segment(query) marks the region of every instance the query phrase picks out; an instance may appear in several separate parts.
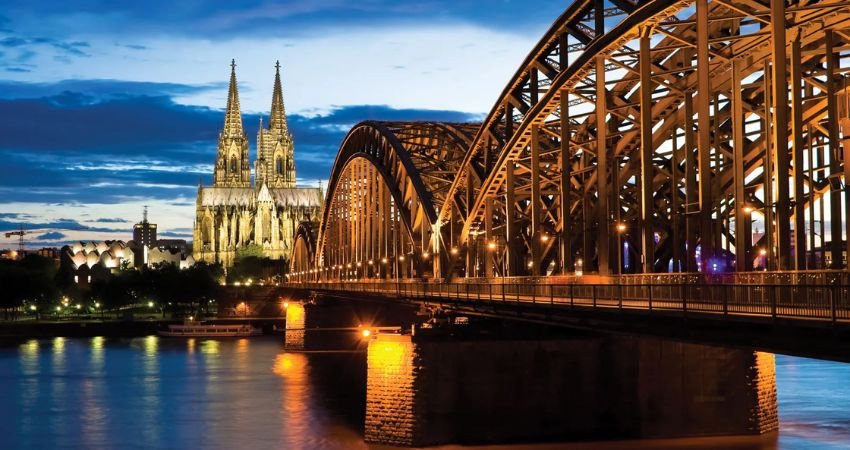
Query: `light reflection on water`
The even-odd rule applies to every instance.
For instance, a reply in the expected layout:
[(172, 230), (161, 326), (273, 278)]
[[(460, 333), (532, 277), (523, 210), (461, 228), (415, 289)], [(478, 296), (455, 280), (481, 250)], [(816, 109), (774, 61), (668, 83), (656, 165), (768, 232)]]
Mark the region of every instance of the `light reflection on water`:
[[(189, 339), (168, 340), (152, 336), (133, 339), (109, 339), (105, 338), (28, 340), (0, 347), (0, 449), (48, 448), (89, 449), (208, 448), (367, 449), (362, 440), (365, 387), (365, 354), (311, 354), (283, 352), (282, 338), (227, 340)], [(835, 449), (850, 448), (850, 365), (779, 356), (776, 360), (782, 430), (778, 435), (756, 438), (691, 439), (659, 441), (491, 446), (486, 450), (519, 449), (611, 449), (624, 448), (657, 449)]]

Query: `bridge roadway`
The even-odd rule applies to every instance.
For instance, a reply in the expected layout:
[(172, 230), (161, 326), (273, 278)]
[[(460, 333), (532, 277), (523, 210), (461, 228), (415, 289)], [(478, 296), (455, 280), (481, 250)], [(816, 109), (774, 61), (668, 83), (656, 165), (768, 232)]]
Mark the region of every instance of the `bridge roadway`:
[(704, 284), (552, 284), (541, 278), (523, 278), (521, 283), (500, 279), (477, 279), (456, 283), (444, 283), (409, 280), (332, 281), (316, 283), (303, 282), (286, 284), (287, 290), (360, 300), (397, 301), (435, 306), (462, 314), (468, 314), (609, 332), (655, 336), (698, 343), (749, 348), (779, 353), (850, 362), (850, 285)]

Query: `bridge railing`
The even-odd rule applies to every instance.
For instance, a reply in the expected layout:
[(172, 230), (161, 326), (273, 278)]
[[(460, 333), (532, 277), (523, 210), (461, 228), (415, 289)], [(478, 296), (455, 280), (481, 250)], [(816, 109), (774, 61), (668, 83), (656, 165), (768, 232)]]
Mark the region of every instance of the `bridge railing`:
[(318, 291), (346, 293), (358, 292), (402, 299), (420, 299), (463, 303), (478, 302), (490, 304), (507, 304), (602, 310), (623, 310), (665, 313), (693, 313), (747, 317), (766, 317), (837, 322), (850, 320), (850, 285), (705, 284), (500, 284), (481, 282), (441, 283), (410, 280), (405, 281), (294, 283), (290, 287)]

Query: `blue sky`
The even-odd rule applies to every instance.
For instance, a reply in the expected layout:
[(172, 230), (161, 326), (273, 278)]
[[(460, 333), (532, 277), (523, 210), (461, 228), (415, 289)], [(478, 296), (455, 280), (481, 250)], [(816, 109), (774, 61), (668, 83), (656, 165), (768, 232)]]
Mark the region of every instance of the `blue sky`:
[[(28, 236), (31, 246), (56, 246), (79, 239), (129, 239), (132, 224), (140, 218), (143, 205), (150, 206), (150, 216), (164, 235), (190, 239), (197, 183), (210, 184), (217, 134), (222, 124), (231, 57), (236, 59), (241, 101), (253, 159), (258, 120), (270, 107), (275, 60), (281, 60), (286, 107), (296, 146), (296, 166), (300, 184), (310, 185), (327, 178), (338, 145), (351, 125), (366, 119), (476, 121), (486, 113), (523, 58), (569, 2), (542, 0), (424, 0), (420, 1), (348, 0), (220, 1), (199, 0), (124, 2), (108, 0), (4, 0), (0, 16), (0, 185), (0, 232), (24, 226), (38, 232)], [(14, 245), (14, 240), (0, 237), (0, 249)]]

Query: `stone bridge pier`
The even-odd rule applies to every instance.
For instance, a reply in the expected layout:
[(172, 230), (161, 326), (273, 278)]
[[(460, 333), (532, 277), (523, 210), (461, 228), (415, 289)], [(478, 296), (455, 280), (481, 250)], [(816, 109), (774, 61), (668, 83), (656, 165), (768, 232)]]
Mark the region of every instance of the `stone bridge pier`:
[(365, 441), (372, 443), (408, 446), (420, 446), (453, 443), (486, 443), (560, 440), (656, 438), (717, 435), (743, 435), (769, 433), (779, 428), (773, 354), (630, 337), (585, 337), (545, 340), (475, 340), (459, 341), (426, 337), (380, 334), (368, 343)]

